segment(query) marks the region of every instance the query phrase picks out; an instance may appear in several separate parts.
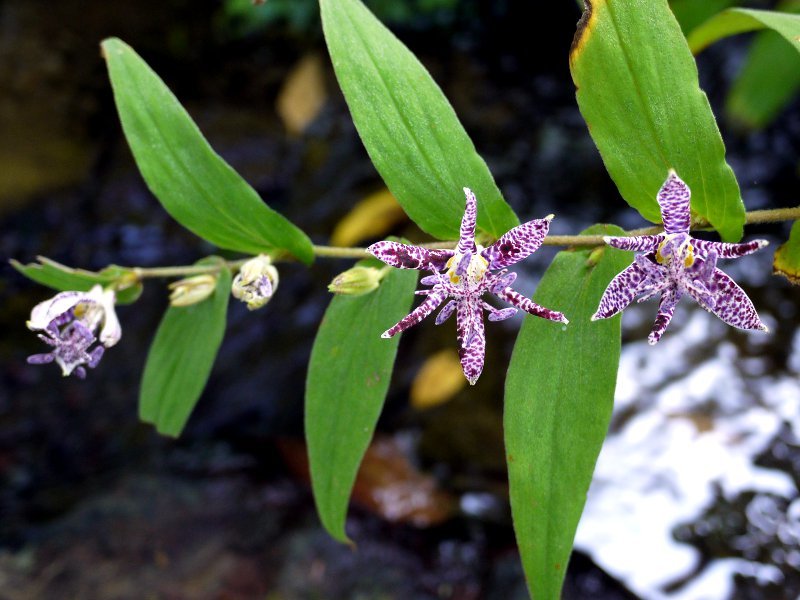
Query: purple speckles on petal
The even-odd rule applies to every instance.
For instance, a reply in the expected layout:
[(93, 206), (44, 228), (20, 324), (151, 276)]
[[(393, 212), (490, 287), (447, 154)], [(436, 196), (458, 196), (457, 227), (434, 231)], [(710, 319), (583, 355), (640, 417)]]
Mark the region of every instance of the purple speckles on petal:
[(465, 194), (466, 200), (465, 212), (462, 218), (460, 229), (460, 237), (457, 249), (457, 254), (475, 253), (476, 247), (474, 240), (477, 215), (477, 201), (475, 195), (470, 189), (465, 187), (463, 190)]
[(678, 176), (674, 170), (670, 170), (668, 177), (662, 186), (657, 196), (657, 200), (660, 207), (665, 233), (669, 234), (676, 233), (688, 233), (690, 226), (690, 189)]
[(602, 319), (612, 317), (627, 307), (642, 289), (646, 276), (645, 270), (635, 261), (628, 267), (617, 275), (608, 285), (602, 297), (597, 310), (591, 320)]
[(482, 315), (482, 308), (475, 303), (465, 302), (458, 305), (457, 312), (457, 324), (459, 347), (459, 354), (463, 372), (471, 385), (475, 384), (481, 373), (484, 365), (485, 349), (485, 342), (484, 325)]
[(511, 230), (499, 238), (495, 243), (483, 250), (482, 254), (489, 262), (489, 269), (500, 269), (512, 265), (528, 256), (539, 248), (547, 234), (552, 216), (547, 218), (529, 221)]
[(757, 240), (740, 244), (721, 243), (695, 239), (689, 235), (690, 219), (690, 189), (672, 170), (657, 196), (666, 233), (655, 236), (621, 237), (607, 237), (604, 241), (617, 248), (648, 252), (636, 256), (633, 264), (616, 276), (607, 286), (593, 319), (607, 318), (621, 311), (638, 295), (641, 302), (661, 293), (658, 315), (648, 340), (651, 345), (657, 343), (669, 324), (679, 299), (686, 293), (704, 308), (731, 326), (748, 330), (766, 330), (745, 292), (728, 276), (716, 267), (718, 258), (737, 258), (751, 253), (766, 245), (766, 240)]
[(416, 294), (424, 296), (425, 300), (405, 318), (383, 333), (383, 337), (390, 337), (420, 322), (429, 315), (447, 298), (451, 298), (436, 316), (435, 324), (443, 324), (455, 311), (458, 343), (463, 373), (472, 385), (476, 382), (483, 368), (485, 347), (483, 311), (488, 311), (488, 321), (501, 321), (517, 313), (517, 308), (496, 309), (481, 299), (487, 291), (536, 316), (567, 323), (565, 316), (540, 306), (511, 289), (517, 274), (501, 270), (495, 273), (491, 271), (517, 262), (538, 248), (547, 232), (551, 218), (530, 221), (506, 233), (494, 244), (479, 253), (474, 238), (477, 210), (476, 198), (469, 189), (465, 188), (467, 202), (461, 225), (461, 234), (456, 250), (430, 250), (422, 247), (386, 241), (375, 243), (367, 251), (393, 267), (431, 270), (436, 273), (422, 278), (420, 284), (432, 287), (427, 290), (418, 290)]
[(664, 294), (660, 302), (658, 313), (651, 332), (648, 337), (649, 344), (653, 345), (657, 343), (666, 329), (673, 316), (679, 297), (673, 290)]
[(768, 245), (767, 240), (755, 240), (745, 243), (726, 243), (695, 239), (692, 239), (692, 243), (697, 251), (701, 254), (710, 254), (713, 250), (719, 258), (725, 259), (738, 258), (752, 253)]
[(435, 320), (435, 325), (440, 325), (443, 323), (452, 315), (456, 308), (457, 304), (455, 300), (450, 300), (441, 310), (437, 316)]
[(569, 322), (562, 313), (548, 309), (537, 304), (528, 298), (517, 292), (511, 289), (507, 289), (496, 295), (499, 297), (520, 309), (525, 311), (532, 315), (553, 321), (561, 322), (565, 324)]
[(442, 292), (434, 289), (417, 308), (392, 327), (382, 334), (382, 337), (389, 338), (406, 329), (418, 323), (428, 316), (444, 299), (446, 295)]
[(609, 245), (615, 248), (623, 250), (639, 252), (654, 252), (664, 240), (665, 236), (658, 234), (659, 235), (628, 237), (612, 237), (608, 236), (604, 237), (604, 241)]
[(449, 258), (453, 256), (454, 252), (450, 250), (433, 250), (392, 241), (382, 241), (368, 246), (367, 251), (383, 262), (397, 268), (424, 270), (440, 270), (444, 269)]

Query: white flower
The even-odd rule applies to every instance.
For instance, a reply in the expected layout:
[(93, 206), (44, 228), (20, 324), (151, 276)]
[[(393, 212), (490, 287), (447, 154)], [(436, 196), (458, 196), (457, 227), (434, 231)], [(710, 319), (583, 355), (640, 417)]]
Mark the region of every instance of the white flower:
[(61, 367), (64, 377), (74, 373), (80, 378), (84, 378), (86, 374), (83, 364), (93, 369), (99, 362), (105, 349), (116, 344), (121, 336), (121, 328), (114, 309), (115, 293), (111, 290), (104, 290), (100, 285), (96, 285), (88, 292), (69, 291), (58, 293), (54, 297), (35, 306), (27, 323), (29, 329), (40, 332), (38, 337), (53, 348), (51, 352), (29, 356), (27, 360), (31, 364), (43, 364), (55, 361)]

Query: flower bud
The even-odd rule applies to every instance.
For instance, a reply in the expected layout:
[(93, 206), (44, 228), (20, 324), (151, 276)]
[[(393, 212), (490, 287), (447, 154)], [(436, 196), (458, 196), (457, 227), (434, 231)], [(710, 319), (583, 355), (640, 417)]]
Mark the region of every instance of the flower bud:
[(235, 277), (232, 284), (231, 292), (234, 297), (246, 303), (249, 310), (256, 310), (267, 304), (277, 289), (279, 278), (277, 270), (271, 263), (270, 257), (266, 255), (260, 255), (244, 263)]
[(358, 296), (370, 293), (378, 288), (379, 284), (385, 273), (383, 270), (371, 267), (356, 266), (337, 275), (329, 285), (328, 290), (333, 293), (343, 295)]
[(168, 286), (171, 290), (170, 297), (170, 305), (176, 307), (186, 307), (200, 302), (206, 299), (214, 292), (217, 281), (217, 277), (210, 274), (204, 274), (186, 278), (172, 283)]

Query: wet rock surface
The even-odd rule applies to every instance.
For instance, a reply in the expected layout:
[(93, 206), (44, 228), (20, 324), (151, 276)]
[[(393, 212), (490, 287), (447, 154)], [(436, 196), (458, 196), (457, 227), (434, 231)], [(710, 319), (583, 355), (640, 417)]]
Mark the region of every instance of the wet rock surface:
[[(520, 319), (489, 328), (487, 368), (479, 386), (463, 389), (444, 405), (420, 412), (408, 407), (410, 384), (427, 357), (453, 344), (448, 328), (414, 328), (404, 337), (380, 430), (409, 450), (409, 463), (458, 503), (451, 516), (421, 529), (401, 520), (390, 524), (378, 510), (355, 506), (347, 526), (357, 549), (337, 545), (320, 529), (306, 484), (290, 467), (277, 439), (301, 436), (305, 367), (332, 276), (351, 265), (346, 261), (320, 261), (310, 270), (281, 264), (281, 292), (259, 313), (231, 306), (227, 335), (206, 391), (180, 440), (163, 439), (137, 421), (136, 392), (147, 349), (167, 300), (165, 288), (149, 282), (139, 303), (119, 310), (124, 335), (86, 382), (61, 378), (57, 370), (24, 364), (41, 345), (23, 326), (31, 306), (49, 294), (3, 266), (0, 416), (0, 598), (464, 598), (526, 598), (509, 518), (501, 433), (503, 377)], [(288, 137), (273, 108), (284, 78), (314, 42), (272, 31), (230, 42), (212, 28), (212, 9), (182, 2), (143, 2), (115, 11), (100, 3), (8, 1), (2, 7), (1, 68), (14, 84), (0, 92), (0, 123), (13, 123), (3, 141), (21, 160), (0, 176), (5, 211), (0, 227), (0, 252), (27, 262), (39, 253), (73, 266), (188, 264), (216, 250), (182, 229), (161, 210), (138, 176), (116, 119), (97, 45), (104, 35), (120, 35), (146, 57), (186, 105), (214, 146), (268, 201), (322, 244), (356, 201), (382, 186), (356, 134), (327, 62), (323, 65), (329, 99), (301, 137)], [(626, 315), (616, 412), (568, 575), (565, 598), (793, 598), (797, 596), (800, 336), (797, 332), (798, 290), (770, 276), (768, 251), (722, 267), (743, 284), (774, 332), (768, 336), (742, 335), (683, 302), (664, 340), (652, 350), (643, 343), (656, 307), (646, 302)], [(522, 18), (514, 7), (493, 8), (441, 43), (442, 32), (409, 28), (401, 33), (440, 82), (515, 210), (525, 219), (556, 212), (552, 233), (572, 233), (598, 220), (634, 227), (644, 224), (618, 197), (577, 110), (565, 58), (578, 12), (566, 2), (536, 36), (519, 36)], [(761, 134), (736, 136), (720, 124), (749, 209), (796, 205), (799, 118), (796, 107)], [(717, 107), (741, 47), (726, 46), (701, 57), (700, 74)], [(530, 295), (554, 252), (546, 247), (522, 267), (520, 289)], [(748, 236), (765, 236), (776, 245), (789, 230), (781, 225), (748, 228)], [(420, 233), (406, 222), (391, 232), (419, 239)]]

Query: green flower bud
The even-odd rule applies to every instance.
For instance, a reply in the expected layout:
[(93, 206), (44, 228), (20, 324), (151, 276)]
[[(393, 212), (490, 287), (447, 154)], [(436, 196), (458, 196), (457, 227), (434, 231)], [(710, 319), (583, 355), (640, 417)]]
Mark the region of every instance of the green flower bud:
[(172, 306), (177, 307), (183, 307), (192, 305), (201, 302), (210, 296), (214, 291), (216, 287), (217, 279), (216, 275), (204, 274), (183, 279), (172, 283), (168, 286), (171, 291), (169, 299)]
[(377, 289), (381, 280), (385, 274), (385, 270), (376, 268), (360, 266), (356, 266), (337, 275), (329, 285), (328, 290), (335, 294), (355, 296), (365, 295), (372, 292)]

